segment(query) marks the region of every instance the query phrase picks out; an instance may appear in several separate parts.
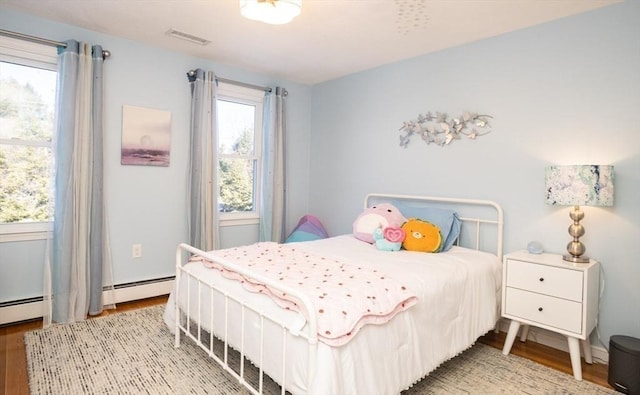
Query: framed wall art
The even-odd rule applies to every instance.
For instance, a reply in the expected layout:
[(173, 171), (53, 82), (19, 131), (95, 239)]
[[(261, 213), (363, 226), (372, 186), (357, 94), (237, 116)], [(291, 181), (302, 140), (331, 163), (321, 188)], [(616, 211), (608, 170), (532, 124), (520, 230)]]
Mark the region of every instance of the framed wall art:
[(170, 160), (171, 112), (155, 109), (126, 105), (123, 106), (121, 165), (169, 166)]

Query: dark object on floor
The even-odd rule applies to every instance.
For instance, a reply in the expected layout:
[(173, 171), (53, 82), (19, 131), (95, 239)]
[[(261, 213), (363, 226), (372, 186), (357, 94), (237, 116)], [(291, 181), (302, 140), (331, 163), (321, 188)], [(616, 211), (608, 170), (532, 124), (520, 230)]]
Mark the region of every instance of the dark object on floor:
[(610, 338), (608, 382), (613, 388), (620, 392), (631, 395), (640, 395), (640, 339), (634, 338), (629, 336), (615, 335)]

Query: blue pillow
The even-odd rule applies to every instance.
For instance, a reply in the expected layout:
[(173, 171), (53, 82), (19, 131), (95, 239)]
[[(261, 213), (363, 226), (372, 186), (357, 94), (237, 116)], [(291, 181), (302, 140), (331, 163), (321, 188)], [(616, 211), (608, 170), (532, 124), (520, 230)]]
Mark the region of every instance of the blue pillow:
[(406, 218), (415, 218), (424, 220), (432, 223), (440, 228), (441, 234), (444, 241), (441, 252), (448, 251), (455, 243), (460, 233), (461, 227), (461, 221), (458, 215), (454, 210), (439, 208), (422, 206), (422, 207), (401, 202), (393, 202)]

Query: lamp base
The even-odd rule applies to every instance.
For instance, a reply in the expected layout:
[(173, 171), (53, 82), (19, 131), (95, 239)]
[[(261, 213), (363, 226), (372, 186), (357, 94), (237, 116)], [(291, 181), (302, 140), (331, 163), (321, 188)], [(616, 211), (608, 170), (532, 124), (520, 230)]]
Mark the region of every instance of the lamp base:
[(589, 257), (581, 256), (574, 256), (566, 254), (564, 255), (563, 256), (563, 260), (575, 263), (586, 263), (590, 262), (590, 258)]
[(576, 205), (570, 213), (570, 217), (573, 221), (568, 230), (570, 235), (573, 237), (573, 240), (567, 244), (567, 250), (568, 254), (563, 255), (563, 260), (575, 263), (585, 263), (589, 262), (589, 258), (582, 255), (585, 253), (586, 249), (583, 243), (578, 239), (585, 234), (584, 227), (579, 223), (584, 217), (584, 212), (581, 211), (579, 206)]

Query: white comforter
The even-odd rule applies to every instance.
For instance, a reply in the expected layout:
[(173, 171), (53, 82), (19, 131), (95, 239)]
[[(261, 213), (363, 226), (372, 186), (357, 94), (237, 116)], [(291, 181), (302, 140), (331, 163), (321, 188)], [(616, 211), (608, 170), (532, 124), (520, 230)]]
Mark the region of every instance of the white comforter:
[[(334, 348), (320, 342), (313, 363), (316, 367), (311, 384), (307, 385), (308, 344), (303, 338), (292, 336), (287, 345), (295, 350), (288, 356), (286, 388), (293, 393), (330, 394), (394, 394), (409, 387), (444, 362), (470, 347), (477, 338), (493, 328), (498, 318), (499, 296), (501, 281), (501, 262), (495, 255), (455, 246), (447, 253), (433, 254), (406, 251), (394, 252), (379, 251), (373, 246), (358, 240), (349, 235), (295, 244), (313, 253), (340, 260), (364, 262), (371, 266), (392, 274), (394, 279), (406, 283), (417, 295), (418, 303), (383, 325), (367, 325), (346, 345)], [(239, 283), (222, 277), (216, 272), (197, 262), (187, 264), (188, 270), (210, 283), (224, 286), (232, 294), (245, 294), (244, 299), (294, 326), (302, 327), (303, 321), (299, 314), (281, 309), (265, 295), (247, 293)], [(266, 372), (277, 381), (281, 381), (279, 355), (278, 331), (274, 328), (275, 333), (267, 338), (276, 340), (265, 345), (270, 356), (263, 363)], [(164, 317), (168, 326), (173, 329), (175, 321), (175, 296), (172, 292)], [(205, 328), (210, 320), (210, 307), (203, 305), (200, 310)], [(201, 287), (191, 286), (192, 312), (196, 294), (203, 292)], [(181, 292), (180, 305), (185, 308), (185, 292)], [(214, 332), (222, 332), (222, 328), (213, 322)], [(244, 347), (258, 347), (258, 343)], [(233, 328), (230, 333), (240, 333)], [(210, 300), (208, 295), (202, 301)]]

